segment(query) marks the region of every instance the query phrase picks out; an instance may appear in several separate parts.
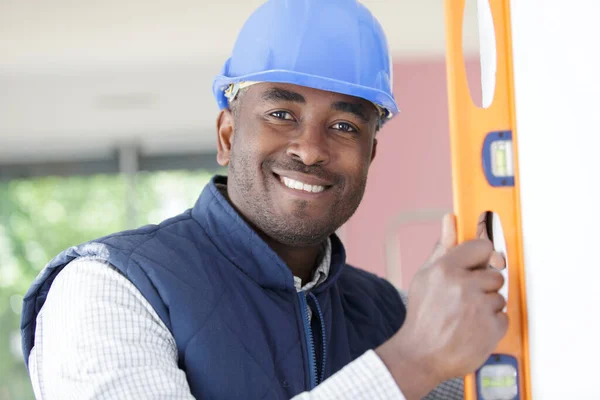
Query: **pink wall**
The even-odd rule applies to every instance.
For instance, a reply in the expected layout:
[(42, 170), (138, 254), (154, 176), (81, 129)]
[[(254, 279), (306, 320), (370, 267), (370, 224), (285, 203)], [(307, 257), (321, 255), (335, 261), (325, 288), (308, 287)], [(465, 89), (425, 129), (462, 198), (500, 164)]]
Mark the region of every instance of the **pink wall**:
[[(356, 213), (342, 229), (342, 237), (346, 246), (349, 263), (386, 277), (386, 231), (393, 217), (401, 213), (419, 209), (452, 209), (452, 199), (448, 121), (445, 60), (441, 59), (429, 61), (397, 63), (394, 68), (394, 92), (402, 112), (380, 132), (377, 157), (372, 164), (364, 200)], [(401, 286), (406, 288), (415, 271), (428, 257), (439, 235), (440, 223), (436, 222), (411, 224), (399, 229), (392, 237), (401, 254), (402, 266), (400, 273), (402, 280)], [(473, 90), (477, 90), (476, 101), (481, 97), (479, 93), (479, 73), (478, 60), (467, 62), (467, 69)], [(398, 262), (393, 262), (392, 268), (399, 268)]]

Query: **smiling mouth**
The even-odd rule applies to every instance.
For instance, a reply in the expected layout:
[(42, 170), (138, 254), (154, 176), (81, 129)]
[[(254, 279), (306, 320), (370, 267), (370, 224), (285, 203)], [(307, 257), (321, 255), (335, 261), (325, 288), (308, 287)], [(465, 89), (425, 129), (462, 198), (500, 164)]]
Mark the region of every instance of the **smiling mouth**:
[(278, 178), (282, 184), (291, 189), (311, 193), (318, 193), (322, 192), (330, 187), (330, 186), (315, 185), (311, 185), (298, 180), (295, 180), (291, 178), (275, 174), (274, 175)]

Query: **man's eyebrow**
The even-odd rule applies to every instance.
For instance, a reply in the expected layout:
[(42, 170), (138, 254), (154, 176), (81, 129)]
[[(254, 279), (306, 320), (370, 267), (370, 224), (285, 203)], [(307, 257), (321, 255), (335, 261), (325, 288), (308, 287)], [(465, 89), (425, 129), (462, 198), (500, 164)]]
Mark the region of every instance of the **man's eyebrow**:
[(353, 114), (358, 117), (365, 122), (369, 122), (370, 120), (368, 116), (368, 112), (362, 104), (341, 101), (331, 104), (331, 108), (335, 110)]
[(261, 96), (263, 101), (269, 102), (280, 101), (284, 101), (302, 103), (306, 103), (305, 98), (301, 94), (280, 88), (275, 87), (267, 90)]

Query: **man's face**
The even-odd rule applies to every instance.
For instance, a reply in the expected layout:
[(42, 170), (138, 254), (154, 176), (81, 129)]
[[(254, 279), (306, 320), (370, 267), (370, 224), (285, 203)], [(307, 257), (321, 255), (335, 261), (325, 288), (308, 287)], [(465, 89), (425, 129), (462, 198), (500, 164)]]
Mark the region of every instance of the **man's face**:
[(250, 223), (277, 242), (293, 246), (307, 246), (320, 243), (351, 217), (361, 201), (366, 183), (368, 169), (375, 153), (375, 134), (379, 115), (374, 106), (364, 99), (288, 84), (259, 83), (249, 87), (237, 101), (234, 113), (224, 110), (218, 118), (219, 148), (218, 160), (223, 165), (228, 165), (228, 194), (234, 205)]

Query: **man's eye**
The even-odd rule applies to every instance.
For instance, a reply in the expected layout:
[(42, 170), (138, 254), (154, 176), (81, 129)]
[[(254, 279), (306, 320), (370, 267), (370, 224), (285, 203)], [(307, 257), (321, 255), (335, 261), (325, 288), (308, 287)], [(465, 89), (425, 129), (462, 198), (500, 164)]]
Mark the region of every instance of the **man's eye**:
[(274, 111), (276, 112), (272, 112), (270, 115), (276, 118), (284, 120), (293, 120), (293, 119), (292, 115), (288, 112), (284, 111)]
[(334, 129), (340, 130), (346, 132), (356, 132), (356, 130), (351, 124), (343, 122), (338, 122), (340, 123), (336, 123), (331, 127)]

